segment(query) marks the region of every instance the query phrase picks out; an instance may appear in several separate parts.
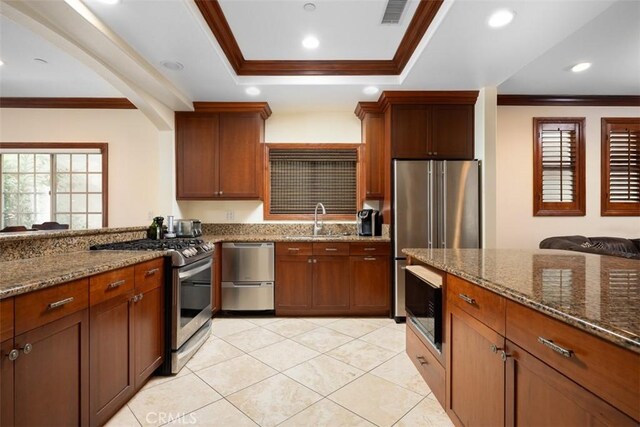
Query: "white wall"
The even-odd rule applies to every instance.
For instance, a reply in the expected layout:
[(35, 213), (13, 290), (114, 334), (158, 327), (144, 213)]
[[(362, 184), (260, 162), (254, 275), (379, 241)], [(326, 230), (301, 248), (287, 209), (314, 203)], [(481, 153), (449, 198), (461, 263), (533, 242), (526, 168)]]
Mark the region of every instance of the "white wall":
[(0, 141), (7, 142), (105, 142), (109, 143), (108, 224), (111, 227), (146, 225), (150, 224), (149, 215), (165, 215), (172, 212), (179, 215), (174, 202), (174, 192), (173, 131), (160, 132), (139, 110), (0, 109)]
[[(496, 227), (498, 248), (537, 248), (540, 241), (547, 237), (561, 235), (640, 237), (640, 217), (600, 217), (600, 161), (601, 155), (600, 122), (601, 117), (611, 117), (640, 116), (640, 108), (588, 107), (543, 107), (499, 106), (498, 110), (497, 123), (497, 184), (495, 190), (497, 204)], [(533, 142), (532, 117), (586, 117), (586, 217), (533, 217)]]
[(479, 95), (475, 107), (474, 140), (475, 158), (481, 160), (481, 184), (482, 188), (481, 213), (481, 231), (482, 237), (481, 248), (496, 248), (496, 200), (495, 196), (496, 176), (496, 138), (497, 116), (497, 91), (495, 87), (486, 87), (479, 91)]
[[(265, 143), (361, 143), (361, 123), (353, 111), (335, 111), (333, 112), (274, 113), (265, 123)], [(199, 218), (204, 222), (229, 223), (257, 223), (264, 222), (263, 215), (263, 203), (259, 201), (187, 201), (178, 203), (184, 217)]]

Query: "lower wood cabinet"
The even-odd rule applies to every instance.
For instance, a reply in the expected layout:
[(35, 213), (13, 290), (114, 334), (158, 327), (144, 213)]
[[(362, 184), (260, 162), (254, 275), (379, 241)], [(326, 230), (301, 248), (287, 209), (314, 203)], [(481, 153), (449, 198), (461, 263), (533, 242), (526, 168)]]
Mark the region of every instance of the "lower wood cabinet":
[(324, 312), (336, 311), (343, 312), (348, 311), (350, 294), (349, 285), (349, 258), (346, 256), (313, 256), (312, 304), (312, 309)]
[(371, 315), (377, 314), (382, 315), (388, 314), (390, 309), (390, 260), (388, 256), (381, 255), (377, 256), (350, 256), (350, 263), (351, 297), (350, 299), (352, 312), (360, 312)]
[(276, 314), (293, 314), (306, 312), (311, 307), (311, 285), (313, 278), (313, 273), (312, 258), (308, 256), (276, 255), (275, 274), (275, 306)]

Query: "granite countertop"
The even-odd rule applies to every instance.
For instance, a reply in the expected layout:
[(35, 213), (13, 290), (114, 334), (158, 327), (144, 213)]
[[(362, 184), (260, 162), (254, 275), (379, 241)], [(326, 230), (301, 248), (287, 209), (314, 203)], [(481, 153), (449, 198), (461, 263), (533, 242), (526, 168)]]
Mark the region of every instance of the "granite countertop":
[(405, 254), (421, 262), (452, 274), (551, 316), (602, 338), (640, 353), (640, 261), (616, 257), (556, 250), (459, 249), (412, 249), (403, 249)]
[(201, 237), (203, 240), (215, 243), (220, 242), (287, 242), (291, 241), (296, 242), (390, 242), (389, 236), (375, 236), (371, 237), (367, 236), (349, 235), (325, 235), (315, 236), (307, 235), (251, 234), (238, 234), (230, 235), (206, 234)]
[(134, 227), (101, 228), (78, 230), (31, 230), (22, 232), (0, 233), (0, 243), (6, 242), (26, 240), (33, 240), (57, 238), (86, 236), (97, 235), (118, 234), (127, 232), (144, 231), (148, 228), (141, 226)]
[(56, 255), (52, 255), (35, 258), (4, 262), (0, 262), (0, 299), (25, 293), (115, 269), (124, 267), (163, 256), (165, 252), (159, 251), (82, 251)]

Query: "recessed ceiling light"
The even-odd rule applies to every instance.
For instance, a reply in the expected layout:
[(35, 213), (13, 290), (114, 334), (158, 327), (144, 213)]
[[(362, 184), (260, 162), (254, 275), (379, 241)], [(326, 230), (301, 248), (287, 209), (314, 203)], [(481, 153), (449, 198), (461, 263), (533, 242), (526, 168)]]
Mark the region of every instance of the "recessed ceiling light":
[(308, 36), (303, 39), (302, 44), (305, 48), (310, 49), (314, 49), (318, 47), (319, 45), (319, 40), (314, 36)]
[(515, 16), (515, 14), (512, 10), (502, 9), (493, 13), (490, 17), (488, 21), (488, 25), (493, 28), (500, 28), (505, 26), (511, 23)]
[(166, 68), (173, 71), (178, 71), (183, 69), (184, 65), (178, 62), (165, 60), (161, 62), (161, 65)]
[(261, 92), (259, 88), (252, 86), (251, 87), (247, 87), (245, 90), (246, 94), (250, 95), (251, 96), (256, 96), (260, 94)]
[(0, 66), (4, 65), (4, 63), (1, 59), (0, 62)]
[(378, 88), (374, 86), (368, 86), (363, 89), (363, 92), (368, 95), (373, 95), (379, 92), (379, 88)]
[(581, 62), (583, 63), (579, 63), (573, 66), (571, 69), (572, 72), (581, 72), (586, 70), (591, 67), (592, 64), (588, 62)]
[(48, 61), (44, 59), (40, 58), (34, 58), (34, 62), (35, 61), (42, 64), (48, 64)]
[(304, 10), (310, 12), (315, 11), (316, 7), (317, 6), (313, 3), (305, 3), (303, 7)]

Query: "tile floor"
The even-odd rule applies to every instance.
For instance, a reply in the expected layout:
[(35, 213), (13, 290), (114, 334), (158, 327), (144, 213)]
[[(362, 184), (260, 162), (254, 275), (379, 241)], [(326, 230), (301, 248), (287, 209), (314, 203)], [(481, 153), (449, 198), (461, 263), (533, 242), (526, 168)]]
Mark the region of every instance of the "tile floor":
[(391, 319), (355, 318), (220, 318), (214, 319), (211, 337), (178, 375), (171, 377), (155, 377), (109, 421), (108, 426), (187, 425), (237, 427), (248, 426), (318, 427), (326, 426), (452, 426), (450, 421), (405, 353), (405, 325), (397, 325)]

